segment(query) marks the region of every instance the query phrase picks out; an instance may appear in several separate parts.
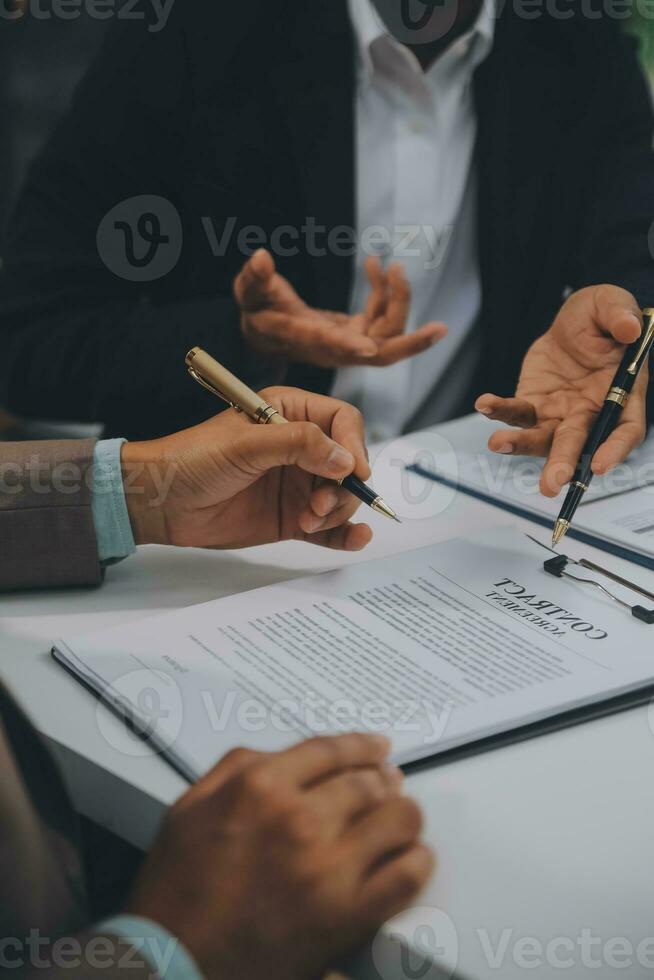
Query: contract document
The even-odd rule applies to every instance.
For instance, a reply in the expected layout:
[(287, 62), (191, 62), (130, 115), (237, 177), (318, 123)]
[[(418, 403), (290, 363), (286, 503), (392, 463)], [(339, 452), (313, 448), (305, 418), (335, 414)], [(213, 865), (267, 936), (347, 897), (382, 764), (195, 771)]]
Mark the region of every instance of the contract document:
[(271, 586), (97, 633), (56, 641), (54, 657), (124, 717), (191, 780), (208, 770), (223, 754), (238, 745), (267, 751), (285, 748), (302, 738), (345, 731), (380, 731), (391, 737), (394, 761), (401, 765), (650, 686), (654, 681), (654, 628), (638, 621), (590, 587), (549, 576), (542, 568), (548, 552), (514, 527), (493, 530), (473, 539), (457, 539), (408, 553)]

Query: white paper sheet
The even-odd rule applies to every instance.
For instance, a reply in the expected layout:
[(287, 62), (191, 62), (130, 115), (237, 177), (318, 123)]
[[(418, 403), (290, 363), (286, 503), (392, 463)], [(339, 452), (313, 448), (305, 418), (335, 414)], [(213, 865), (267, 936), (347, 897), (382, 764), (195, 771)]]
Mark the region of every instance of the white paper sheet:
[[(458, 420), (438, 429), (438, 443), (428, 430), (414, 434), (410, 441), (412, 461), (423, 469), (500, 505), (516, 507), (527, 516), (545, 517), (553, 524), (560, 511), (566, 489), (555, 499), (543, 497), (539, 490), (539, 482), (543, 464), (543, 459), (494, 454), (487, 449), (487, 439), (498, 426), (478, 415)], [(574, 525), (576, 530), (590, 534), (619, 548), (625, 548), (654, 561), (654, 532), (650, 535), (646, 529), (654, 525), (654, 434), (625, 461), (603, 477), (594, 477), (576, 515)], [(627, 516), (636, 512), (641, 515), (632, 525)], [(451, 444), (451, 451), (442, 451), (445, 441)]]
[(582, 519), (584, 528), (593, 534), (619, 546), (625, 545), (635, 551), (654, 554), (654, 487), (648, 486), (625, 494), (594, 502), (584, 508)]
[(654, 627), (642, 624), (589, 588), (552, 577), (542, 570), (547, 553), (515, 528), (496, 529), (475, 540), (458, 539), (372, 563), (364, 563), (234, 596), (100, 633), (58, 641), (55, 656), (140, 723), (176, 764), (192, 775), (202, 774), (224, 753), (237, 745), (276, 750), (309, 735), (355, 730), (385, 731), (392, 739), (396, 762), (407, 762), (654, 683)]

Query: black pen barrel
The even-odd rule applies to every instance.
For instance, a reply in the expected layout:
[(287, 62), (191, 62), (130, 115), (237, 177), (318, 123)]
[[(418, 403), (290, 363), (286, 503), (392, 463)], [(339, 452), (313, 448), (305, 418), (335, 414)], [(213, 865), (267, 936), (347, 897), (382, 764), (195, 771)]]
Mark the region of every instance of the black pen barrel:
[(585, 491), (579, 481), (570, 484), (570, 485), (560, 512), (558, 520), (571, 523), (577, 509), (583, 498)]
[(586, 441), (574, 474), (571, 483), (580, 483), (587, 487), (592, 479), (592, 459), (602, 444), (608, 439), (619, 423), (622, 413), (622, 407), (614, 401), (606, 400)]
[(622, 412), (622, 406), (617, 402), (607, 399), (602, 408), (585, 444), (576, 469), (573, 476), (559, 516), (559, 520), (571, 523), (585, 493), (589, 487), (593, 477), (592, 466), (593, 457), (602, 444), (606, 441), (619, 423)]
[(365, 504), (371, 506), (378, 499), (379, 495), (360, 480), (351, 474), (342, 481), (341, 486), (347, 490)]

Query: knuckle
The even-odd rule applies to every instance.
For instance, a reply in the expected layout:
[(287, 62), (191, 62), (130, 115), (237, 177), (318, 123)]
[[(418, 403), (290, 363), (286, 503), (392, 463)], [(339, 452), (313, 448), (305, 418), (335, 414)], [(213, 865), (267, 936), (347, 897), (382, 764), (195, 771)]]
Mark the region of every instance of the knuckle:
[(402, 797), (398, 802), (399, 820), (405, 833), (412, 839), (418, 838), (422, 832), (424, 820), (422, 811), (416, 801), (409, 797)]
[(315, 752), (322, 753), (327, 765), (332, 767), (337, 768), (343, 756), (340, 737), (320, 736), (311, 740), (308, 744)]
[(564, 438), (581, 436), (586, 434), (586, 430), (584, 424), (580, 422), (570, 421), (563, 421), (558, 426), (556, 435), (559, 440), (563, 437)]
[(359, 428), (363, 431), (364, 425), (364, 417), (362, 412), (358, 408), (340, 400), (336, 400), (336, 406), (340, 411), (344, 412), (351, 421)]
[(395, 881), (397, 892), (402, 896), (411, 897), (418, 893), (422, 888), (425, 882), (425, 877), (423, 868), (416, 863), (405, 863), (397, 868), (395, 877)]
[(294, 802), (285, 807), (280, 815), (283, 821), (283, 829), (287, 837), (293, 844), (306, 846), (316, 844), (321, 839), (321, 821), (319, 815), (309, 807), (300, 803)]
[(613, 287), (606, 284), (599, 284), (596, 288), (595, 295), (596, 301), (600, 303), (609, 302), (616, 297), (613, 294)]
[(421, 888), (434, 872), (437, 866), (437, 861), (435, 852), (427, 845), (423, 843), (418, 843), (410, 853), (411, 857), (411, 862), (414, 866), (419, 883)]
[(306, 322), (305, 329), (307, 334), (313, 342), (330, 347), (335, 344), (338, 345), (340, 340), (337, 332), (335, 332), (333, 322), (326, 323), (324, 316), (317, 322)]
[(274, 774), (269, 767), (265, 765), (255, 765), (242, 775), (241, 780), (242, 787), (249, 797), (253, 798), (257, 802), (265, 802), (268, 807), (272, 804), (273, 798), (278, 794), (278, 785)]
[(323, 434), (321, 429), (316, 423), (307, 421), (293, 424), (292, 435), (293, 442), (300, 448), (314, 449), (323, 438)]
[(175, 801), (166, 814), (164, 821), (164, 827), (168, 829), (172, 828), (185, 819), (186, 815), (193, 809), (195, 798), (192, 788), (190, 791)]
[(308, 443), (316, 446), (322, 444), (325, 437), (325, 434), (318, 424), (313, 422), (305, 422)]
[(438, 858), (436, 852), (431, 848), (423, 844), (420, 849), (422, 856), (422, 867), (425, 880), (428, 880), (435, 872), (438, 866)]
[(638, 446), (644, 442), (647, 435), (647, 427), (644, 421), (637, 424), (635, 431), (635, 445)]
[(292, 451), (299, 451), (306, 445), (308, 437), (307, 430), (308, 423), (293, 422), (284, 427), (284, 434)]
[(261, 397), (270, 402), (274, 400), (280, 401), (284, 394), (288, 393), (289, 389), (282, 386), (268, 386), (261, 390), (260, 393)]
[(299, 893), (303, 895), (305, 901), (310, 901), (315, 911), (327, 911), (332, 904), (335, 897), (333, 893), (337, 886), (337, 877), (334, 872), (333, 855), (328, 861), (329, 855), (321, 853), (320, 849), (314, 849), (308, 859), (309, 855), (305, 853), (302, 857), (292, 863), (289, 869), (298, 887)]
[(382, 801), (388, 795), (388, 788), (383, 780), (380, 772), (350, 772), (346, 777), (349, 790), (354, 797), (358, 799), (361, 804), (369, 806)]
[(334, 737), (332, 747), (337, 759), (346, 761), (356, 759), (358, 764), (367, 757), (373, 757), (375, 742), (371, 737), (361, 732), (354, 732)]
[(248, 329), (254, 335), (260, 335), (266, 337), (275, 335), (275, 324), (267, 316), (260, 316), (253, 312), (249, 312), (246, 318)]
[(222, 763), (224, 765), (236, 765), (238, 766), (246, 764), (256, 757), (256, 754), (250, 750), (238, 747), (231, 750), (223, 756)]

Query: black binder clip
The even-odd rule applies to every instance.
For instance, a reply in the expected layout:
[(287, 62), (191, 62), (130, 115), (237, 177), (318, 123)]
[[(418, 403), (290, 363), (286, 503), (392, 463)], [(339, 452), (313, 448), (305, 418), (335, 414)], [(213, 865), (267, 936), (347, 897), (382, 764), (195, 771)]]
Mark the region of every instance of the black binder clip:
[(576, 560), (563, 555), (557, 555), (544, 562), (544, 570), (548, 573), (560, 578), (564, 577), (600, 590), (607, 597), (630, 611), (631, 615), (641, 621), (648, 624), (654, 624), (654, 609), (650, 609), (640, 605), (631, 605), (610, 591), (603, 585), (595, 580), (571, 574), (567, 569), (567, 565), (575, 565), (597, 574), (601, 575), (629, 590), (649, 600), (654, 602), (654, 594), (594, 563), (585, 559)]

